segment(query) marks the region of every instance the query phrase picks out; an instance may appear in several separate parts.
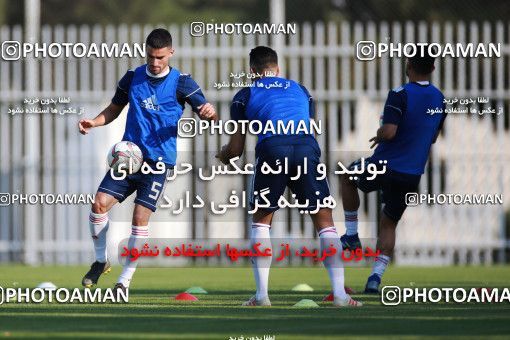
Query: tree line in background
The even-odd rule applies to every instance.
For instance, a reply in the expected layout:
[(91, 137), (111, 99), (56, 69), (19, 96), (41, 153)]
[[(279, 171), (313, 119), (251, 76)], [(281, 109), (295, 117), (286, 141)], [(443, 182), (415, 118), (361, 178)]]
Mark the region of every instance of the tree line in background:
[[(61, 24), (65, 25), (72, 24), (119, 24), (144, 23), (157, 24), (184, 23), (193, 21), (240, 22), (269, 22), (269, 0), (101, 0), (41, 0), (41, 23), (52, 25)], [(342, 20), (357, 21), (397, 21), (408, 20), (415, 21), (424, 20), (428, 21), (487, 20), (507, 20), (510, 16), (510, 0), (428, 0), (308, 0), (286, 0), (286, 16), (288, 22), (338, 21)], [(0, 0), (0, 25), (24, 24), (24, 1)]]

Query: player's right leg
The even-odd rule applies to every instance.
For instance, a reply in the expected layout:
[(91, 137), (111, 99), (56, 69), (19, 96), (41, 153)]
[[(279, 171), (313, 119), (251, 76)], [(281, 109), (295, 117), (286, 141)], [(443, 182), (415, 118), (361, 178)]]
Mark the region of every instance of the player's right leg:
[(389, 264), (394, 250), (396, 235), (396, 227), (406, 208), (406, 204), (405, 197), (407, 193), (416, 191), (421, 176), (400, 173), (390, 170), (382, 176), (384, 180), (382, 189), (384, 204), (384, 208), (381, 215), (379, 227), (379, 232), (377, 244), (377, 249), (381, 252), (376, 258), (374, 262), (371, 274), (368, 278), (365, 288), (365, 293), (371, 294), (375, 294), (379, 293), (379, 288), (384, 272)]
[(397, 221), (387, 216), (383, 210), (379, 224), (379, 233), (376, 248), (382, 253), (376, 257), (371, 274), (368, 278), (365, 288), (365, 293), (370, 294), (379, 294), (379, 287), (383, 275), (390, 261), (395, 244)]
[(110, 171), (108, 171), (100, 184), (94, 200), (89, 218), (89, 226), (94, 245), (95, 255), (95, 261), (91, 266), (90, 270), (86, 273), (82, 280), (82, 285), (86, 287), (90, 287), (97, 284), (99, 277), (104, 273), (108, 273), (111, 269), (107, 256), (107, 248), (106, 243), (107, 233), (109, 225), (108, 212), (117, 202), (121, 202), (132, 193), (134, 189), (127, 178), (121, 180), (117, 180), (112, 177)]
[(340, 307), (361, 307), (362, 303), (353, 299), (346, 293), (344, 283), (344, 271), (343, 262), (340, 255), (342, 250), (340, 239), (333, 222), (332, 213), (331, 209), (327, 208), (321, 208), (317, 213), (311, 215), (314, 225), (318, 233), (320, 241), (320, 246), (321, 254), (327, 247), (334, 247), (337, 251), (337, 256), (327, 257), (324, 261), (324, 265), (328, 273), (332, 287), (333, 297), (333, 305)]
[[(321, 252), (325, 252), (327, 248), (334, 247), (336, 251), (336, 256), (327, 257), (323, 263), (328, 273), (330, 279), (334, 300), (334, 306), (346, 306), (359, 307), (363, 304), (354, 300), (346, 293), (344, 283), (344, 269), (341, 254), (342, 248), (339, 236), (334, 225), (332, 214), (332, 210), (328, 208), (321, 208), (315, 213), (310, 213), (315, 228), (319, 235)], [(308, 210), (313, 211), (317, 209), (317, 205), (321, 203), (326, 199), (331, 199), (329, 186), (326, 179), (317, 180), (320, 176), (317, 170), (320, 163), (320, 150), (317, 143), (314, 144), (296, 145), (293, 154), (294, 156), (291, 168), (299, 166), (303, 168), (306, 163), (306, 168), (297, 179), (289, 181), (289, 187), (296, 196), (295, 197), (298, 202), (309, 202)]]
[[(256, 284), (256, 292), (254, 296), (242, 304), (244, 306), (271, 306), (268, 294), (269, 273), (272, 260), (272, 257), (253, 257), (251, 259), (254, 276)], [(260, 249), (272, 248), (270, 236), (270, 231), (273, 211), (255, 211), (250, 233), (250, 246), (253, 247), (256, 243), (260, 243)]]
[(109, 226), (108, 212), (118, 200), (114, 197), (103, 192), (98, 191), (95, 196), (94, 202), (92, 206), (89, 218), (89, 225), (92, 238), (94, 244), (95, 256), (95, 261), (91, 266), (90, 270), (86, 273), (82, 280), (82, 285), (86, 287), (90, 287), (97, 284), (99, 278), (103, 273), (107, 273), (111, 271), (111, 267), (107, 257), (107, 250), (106, 239)]

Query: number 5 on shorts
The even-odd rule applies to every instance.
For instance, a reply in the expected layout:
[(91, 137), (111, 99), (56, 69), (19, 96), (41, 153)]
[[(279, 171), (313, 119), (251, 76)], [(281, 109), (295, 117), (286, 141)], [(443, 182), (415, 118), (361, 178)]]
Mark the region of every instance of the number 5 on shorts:
[(162, 184), (158, 182), (154, 181), (152, 184), (151, 191), (153, 194), (149, 195), (148, 197), (156, 201), (157, 201), (161, 191)]

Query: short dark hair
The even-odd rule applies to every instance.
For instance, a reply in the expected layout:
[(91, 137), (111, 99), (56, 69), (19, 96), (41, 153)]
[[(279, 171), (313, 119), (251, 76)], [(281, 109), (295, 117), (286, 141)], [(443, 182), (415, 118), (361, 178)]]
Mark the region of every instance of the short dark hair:
[[(412, 57), (408, 58), (410, 65), (413, 70), (419, 74), (424, 75), (428, 75), (433, 71), (434, 67), (435, 57), (431, 56), (429, 52), (430, 45), (426, 44), (423, 48), (423, 55), (421, 55), (421, 50), (417, 48), (417, 53)], [(432, 45), (432, 53), (437, 55), (437, 50)]]
[(269, 67), (278, 65), (278, 57), (276, 51), (268, 47), (264, 46), (258, 46), (250, 51), (249, 58), (250, 67), (255, 71), (263, 71)]
[(172, 47), (172, 37), (170, 33), (166, 29), (162, 28), (158, 28), (156, 29), (155, 29), (147, 36), (146, 41), (146, 46), (153, 48), (158, 49), (166, 47)]

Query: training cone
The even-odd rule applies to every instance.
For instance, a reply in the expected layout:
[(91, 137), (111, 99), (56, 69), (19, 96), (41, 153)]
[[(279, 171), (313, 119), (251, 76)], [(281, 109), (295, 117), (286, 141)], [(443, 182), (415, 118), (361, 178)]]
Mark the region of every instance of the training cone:
[(194, 295), (184, 292), (175, 296), (175, 300), (182, 301), (198, 301), (198, 297), (197, 299)]
[(319, 306), (317, 303), (312, 300), (308, 299), (302, 299), (294, 305), (293, 306), (293, 307), (304, 308), (318, 308)]
[(481, 293), (485, 290), (488, 293), (490, 294), (492, 292), (493, 288), (487, 287), (480, 287), (476, 288), (476, 290), (478, 294), (483, 294)]
[(291, 290), (297, 292), (311, 292), (315, 290), (312, 287), (305, 283), (301, 283), (293, 287)]
[[(330, 293), (330, 294), (324, 297), (322, 301), (332, 301), (334, 300), (334, 296), (333, 293)], [(352, 289), (349, 287), (345, 287), (345, 289), (346, 293), (350, 295), (352, 294), (356, 294), (356, 292)]]
[(334, 300), (334, 296), (333, 293), (330, 293), (330, 294), (324, 297), (322, 301), (325, 302), (329, 301), (333, 301)]
[(57, 288), (56, 285), (51, 282), (44, 282), (40, 283), (37, 287), (37, 288), (50, 289), (55, 289)]
[(193, 294), (208, 294), (208, 292), (204, 289), (202, 287), (194, 286), (189, 288), (184, 292), (188, 293)]
[(480, 300), (483, 302), (487, 303), (489, 301), (483, 300), (482, 301), (482, 297), (483, 295), (487, 296), (490, 296), (493, 289), (494, 288), (486, 287), (478, 287), (480, 288), (476, 288), (476, 291), (479, 296)]

